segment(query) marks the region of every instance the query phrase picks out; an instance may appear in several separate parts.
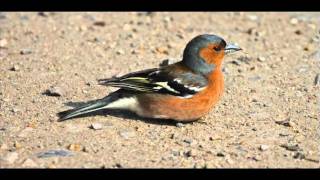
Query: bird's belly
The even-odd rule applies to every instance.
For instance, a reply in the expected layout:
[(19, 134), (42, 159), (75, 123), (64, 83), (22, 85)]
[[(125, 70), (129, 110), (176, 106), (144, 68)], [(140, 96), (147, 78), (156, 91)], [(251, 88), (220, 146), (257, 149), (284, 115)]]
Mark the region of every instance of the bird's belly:
[(151, 94), (142, 97), (144, 98), (139, 98), (139, 103), (143, 110), (139, 115), (147, 117), (154, 118), (171, 119), (179, 121), (193, 121), (198, 119), (208, 113), (221, 97), (223, 89), (223, 86), (219, 85), (220, 86), (214, 86), (214, 88), (209, 87), (202, 92), (199, 93), (190, 98), (183, 98), (174, 96), (166, 95), (157, 95)]

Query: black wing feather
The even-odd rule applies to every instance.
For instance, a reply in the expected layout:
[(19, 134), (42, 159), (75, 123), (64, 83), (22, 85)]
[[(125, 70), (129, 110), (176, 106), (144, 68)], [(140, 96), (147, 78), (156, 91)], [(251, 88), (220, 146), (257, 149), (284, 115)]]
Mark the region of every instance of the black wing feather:
[(115, 77), (108, 79), (104, 79), (98, 80), (99, 84), (109, 86), (116, 87), (128, 90), (142, 92), (154, 92), (164, 94), (169, 94), (177, 96), (183, 96), (181, 97), (189, 96), (195, 94), (202, 89), (206, 87), (207, 83), (207, 79), (203, 76), (199, 74), (191, 73), (193, 72), (176, 73), (173, 71), (167, 70), (171, 68), (162, 67), (160, 68), (156, 68), (130, 73), (120, 77)]

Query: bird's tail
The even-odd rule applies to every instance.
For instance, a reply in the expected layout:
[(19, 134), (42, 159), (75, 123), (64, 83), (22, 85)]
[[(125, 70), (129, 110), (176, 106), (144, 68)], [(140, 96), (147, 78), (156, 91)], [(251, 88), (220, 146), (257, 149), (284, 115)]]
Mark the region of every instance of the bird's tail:
[(106, 108), (107, 105), (111, 102), (110, 99), (112, 97), (106, 97), (106, 98), (95, 100), (97, 101), (90, 102), (84, 105), (77, 108), (65, 111), (58, 113), (59, 119), (59, 121), (63, 121), (77, 116), (82, 115), (99, 110)]

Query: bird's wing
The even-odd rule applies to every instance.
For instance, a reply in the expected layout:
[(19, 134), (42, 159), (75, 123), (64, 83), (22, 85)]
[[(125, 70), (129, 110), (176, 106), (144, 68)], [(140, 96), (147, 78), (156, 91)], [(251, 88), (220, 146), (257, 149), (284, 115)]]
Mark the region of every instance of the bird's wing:
[(177, 64), (173, 64), (165, 67), (150, 69), (127, 74), (123, 76), (107, 79), (103, 79), (99, 80), (99, 84), (109, 86), (118, 87), (123, 89), (141, 92), (151, 92), (174, 95), (187, 98), (191, 97), (198, 92), (204, 89), (207, 85), (207, 79), (203, 76), (199, 74), (196, 74), (190, 71), (185, 70), (185, 68), (181, 68), (181, 65)]

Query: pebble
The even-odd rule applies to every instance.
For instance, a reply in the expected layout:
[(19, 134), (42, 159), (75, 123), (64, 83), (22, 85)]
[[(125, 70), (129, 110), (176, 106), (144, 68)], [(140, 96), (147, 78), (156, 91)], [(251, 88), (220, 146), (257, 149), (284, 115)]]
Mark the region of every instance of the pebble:
[(9, 69), (12, 71), (19, 71), (20, 69), (21, 68), (17, 65), (15, 65), (11, 68)]
[(8, 43), (6, 39), (0, 39), (0, 48), (2, 48), (6, 47), (6, 46)]
[(254, 21), (258, 20), (258, 16), (254, 15), (249, 15), (247, 16), (249, 20)]
[(122, 55), (126, 53), (124, 51), (120, 49), (121, 50), (117, 50), (116, 52), (118, 55)]
[(36, 163), (31, 159), (27, 158), (29, 159), (27, 159), (23, 162), (22, 167), (26, 167), (33, 168), (38, 167), (37, 163)]
[(16, 108), (12, 108), (11, 111), (14, 113), (16, 113), (20, 111), (20, 110)]
[(276, 124), (282, 125), (288, 127), (293, 127), (294, 125), (294, 123), (290, 121), (290, 118), (288, 118), (282, 121), (275, 121)]
[(131, 131), (123, 130), (119, 132), (119, 135), (125, 139), (129, 139), (130, 138), (135, 137), (136, 133), (135, 135), (135, 132)]
[(15, 148), (18, 149), (22, 148), (22, 146), (19, 142), (15, 142), (14, 145)]
[(290, 20), (290, 24), (294, 25), (298, 24), (298, 19), (294, 18), (291, 18)]
[(236, 65), (239, 66), (241, 65), (240, 61), (236, 60), (232, 60), (234, 61), (231, 61), (231, 63)]
[(259, 150), (264, 151), (265, 151), (270, 147), (267, 145), (260, 145)]
[(301, 30), (297, 30), (296, 29), (295, 34), (300, 35), (302, 34), (302, 31)]
[(30, 49), (21, 49), (20, 52), (21, 55), (27, 55), (32, 53), (32, 50)]
[(42, 17), (48, 17), (47, 13), (43, 12), (38, 12), (38, 15)]
[(80, 144), (70, 144), (68, 147), (69, 150), (74, 151), (81, 151), (83, 149)]
[(49, 151), (38, 153), (37, 156), (39, 158), (44, 158), (55, 157), (59, 156), (62, 157), (71, 156), (75, 155), (70, 151), (64, 150), (49, 150)]
[(160, 64), (159, 62), (159, 66), (164, 67), (162, 66), (167, 66), (174, 63), (173, 61), (169, 59), (167, 59), (163, 60)]
[(190, 145), (196, 145), (197, 143), (197, 141), (190, 139), (185, 139), (184, 142)]
[(260, 62), (264, 62), (266, 59), (265, 57), (260, 56), (256, 59)]
[(167, 16), (165, 17), (164, 18), (164, 22), (169, 23), (169, 22), (173, 21), (173, 17)]
[(304, 159), (305, 157), (304, 153), (300, 152), (296, 152), (293, 157), (295, 159)]
[(102, 128), (102, 124), (98, 123), (92, 123), (91, 126), (92, 129), (97, 130), (101, 130)]
[(282, 147), (289, 151), (296, 151), (301, 150), (298, 144), (292, 145), (284, 144), (280, 146)]
[(98, 26), (104, 27), (106, 25), (104, 21), (96, 21), (96, 23), (95, 21), (93, 25)]
[(168, 55), (169, 53), (167, 48), (165, 47), (157, 47), (156, 50), (158, 53), (164, 54)]
[(11, 152), (9, 153), (2, 158), (0, 159), (3, 161), (9, 164), (13, 164), (19, 157), (19, 154), (16, 152)]
[(180, 123), (176, 123), (176, 126), (180, 128), (181, 128), (185, 126), (185, 124), (178, 122)]
[(56, 86), (52, 87), (46, 90), (44, 94), (50, 96), (62, 96), (63, 94), (63, 92), (61, 88)]
[(320, 73), (319, 73), (315, 76), (314, 85), (316, 86), (320, 85)]
[[(236, 60), (238, 60), (247, 64), (249, 64), (252, 59), (250, 56), (246, 55), (247, 56), (241, 56)], [(240, 63), (239, 61), (238, 63)]]
[(226, 160), (227, 163), (232, 165), (233, 163), (234, 165), (234, 162), (229, 156)]
[(216, 155), (219, 157), (225, 157), (225, 154), (221, 152), (218, 152)]
[(181, 151), (172, 151), (173, 156), (178, 156), (182, 155)]
[(188, 151), (184, 154), (188, 157), (194, 157), (198, 154), (193, 150), (190, 150)]

